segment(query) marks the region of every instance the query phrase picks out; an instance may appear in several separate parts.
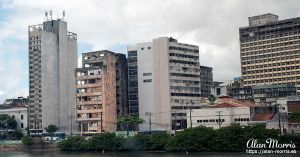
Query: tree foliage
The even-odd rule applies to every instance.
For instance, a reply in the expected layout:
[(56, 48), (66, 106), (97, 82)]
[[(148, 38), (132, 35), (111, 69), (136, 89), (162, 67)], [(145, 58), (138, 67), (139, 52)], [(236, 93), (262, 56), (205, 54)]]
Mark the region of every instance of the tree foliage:
[(10, 116), (6, 114), (0, 114), (0, 128), (3, 129), (16, 129), (17, 127), (17, 121)]
[(84, 138), (79, 136), (71, 136), (66, 139), (58, 143), (58, 147), (62, 150), (69, 151), (77, 151), (84, 150), (84, 148), (86, 144)]
[(260, 124), (252, 126), (240, 126), (239, 123), (219, 129), (215, 129), (203, 126), (191, 128), (178, 132), (172, 136), (166, 133), (138, 134), (133, 137), (124, 138), (122, 137), (118, 137), (113, 133), (108, 133), (96, 135), (85, 141), (82, 137), (71, 137), (59, 143), (59, 147), (63, 150), (98, 151), (108, 150), (108, 151), (131, 150), (154, 151), (189, 151), (212, 152), (237, 151), (241, 152), (245, 151), (247, 141), (252, 138), (257, 139), (259, 143), (266, 140), (268, 138), (272, 138), (277, 140), (281, 143), (283, 142), (287, 143), (294, 142), (298, 148), (300, 141), (300, 136), (292, 135), (294, 136), (280, 136), (278, 131), (273, 129), (266, 129), (265, 125)]
[(23, 144), (26, 145), (31, 145), (35, 142), (33, 142), (33, 138), (30, 137), (30, 136), (26, 136), (21, 139)]
[(142, 124), (145, 121), (137, 116), (133, 115), (126, 115), (124, 116), (120, 117), (117, 119), (117, 123), (121, 125), (121, 126), (125, 126), (125, 128), (126, 126), (127, 136), (129, 135), (130, 127), (134, 125)]
[(300, 122), (300, 109), (299, 111), (292, 113), (288, 116), (288, 120), (291, 122)]
[(59, 128), (55, 125), (51, 124), (49, 125), (45, 128), (46, 132), (50, 134), (51, 136), (51, 141), (53, 141), (53, 136), (55, 131), (56, 132), (58, 129)]

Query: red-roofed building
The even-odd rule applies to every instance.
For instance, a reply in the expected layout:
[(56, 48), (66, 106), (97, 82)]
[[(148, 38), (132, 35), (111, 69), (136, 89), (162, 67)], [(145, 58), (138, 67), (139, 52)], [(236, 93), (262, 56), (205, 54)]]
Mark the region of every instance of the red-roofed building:
[[(191, 127), (191, 122), (189, 121), (192, 121), (192, 125), (193, 127), (198, 126), (203, 126), (212, 127), (216, 129), (220, 127), (228, 126), (234, 123), (238, 123), (242, 125), (248, 125), (248, 123), (251, 119), (252, 115), (252, 108), (256, 107), (256, 105), (250, 102), (239, 101), (228, 96), (220, 96), (216, 101), (214, 104), (210, 104), (204, 105), (206, 106), (201, 109), (196, 109), (192, 110), (191, 115), (191, 120), (188, 118), (187, 121), (188, 127)], [(189, 112), (187, 113), (187, 117), (189, 117), (190, 117)]]

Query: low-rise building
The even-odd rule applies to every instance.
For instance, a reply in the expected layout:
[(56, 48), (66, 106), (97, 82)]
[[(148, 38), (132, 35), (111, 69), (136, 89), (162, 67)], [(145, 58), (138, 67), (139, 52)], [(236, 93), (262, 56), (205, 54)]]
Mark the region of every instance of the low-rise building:
[(249, 102), (245, 102), (239, 101), (229, 97), (220, 97), (215, 104), (211, 105), (205, 105), (207, 106), (200, 109), (194, 109), (190, 112), (187, 112), (187, 117), (191, 117), (187, 119), (188, 128), (189, 127), (204, 126), (208, 127), (212, 127), (216, 129), (220, 128), (221, 127), (230, 126), (231, 124), (238, 123), (242, 125), (248, 125), (248, 123), (251, 119), (252, 115), (252, 107), (255, 107), (255, 105)]
[(21, 130), (23, 134), (26, 134), (26, 130), (28, 127), (28, 107), (25, 105), (15, 105), (13, 106), (1, 106), (0, 109), (0, 114), (6, 114), (10, 116), (17, 121), (17, 129)]

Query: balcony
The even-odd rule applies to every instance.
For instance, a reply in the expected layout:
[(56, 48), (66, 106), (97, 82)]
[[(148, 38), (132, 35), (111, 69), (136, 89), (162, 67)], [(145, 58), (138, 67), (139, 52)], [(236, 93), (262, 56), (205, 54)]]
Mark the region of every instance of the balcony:
[(89, 105), (102, 104), (102, 101), (100, 100), (94, 100), (92, 101), (77, 101), (77, 105)]
[(77, 93), (77, 97), (86, 96), (98, 96), (102, 95), (102, 92), (84, 92), (86, 93), (82, 92), (84, 93)]
[(91, 79), (100, 78), (103, 76), (100, 74), (96, 75), (87, 75), (81, 76), (77, 76), (77, 80), (82, 80)]
[(104, 111), (101, 109), (87, 109), (85, 110), (77, 110), (77, 113), (99, 113)]
[(101, 118), (99, 117), (91, 118), (85, 117), (84, 117), (77, 118), (77, 121), (101, 121)]
[(102, 85), (102, 83), (95, 83), (91, 84), (77, 84), (77, 88), (87, 88), (94, 87), (98, 87)]

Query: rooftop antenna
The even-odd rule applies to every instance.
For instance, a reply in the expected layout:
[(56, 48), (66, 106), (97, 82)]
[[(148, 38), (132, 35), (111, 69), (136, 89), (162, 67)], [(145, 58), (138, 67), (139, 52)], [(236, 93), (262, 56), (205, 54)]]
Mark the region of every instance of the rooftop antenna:
[(46, 9), (45, 12), (45, 21), (48, 21), (48, 13)]
[(63, 10), (62, 16), (63, 14), (62, 20), (64, 20), (65, 16), (65, 10)]
[(52, 10), (49, 11), (50, 15), (50, 20), (52, 20)]

